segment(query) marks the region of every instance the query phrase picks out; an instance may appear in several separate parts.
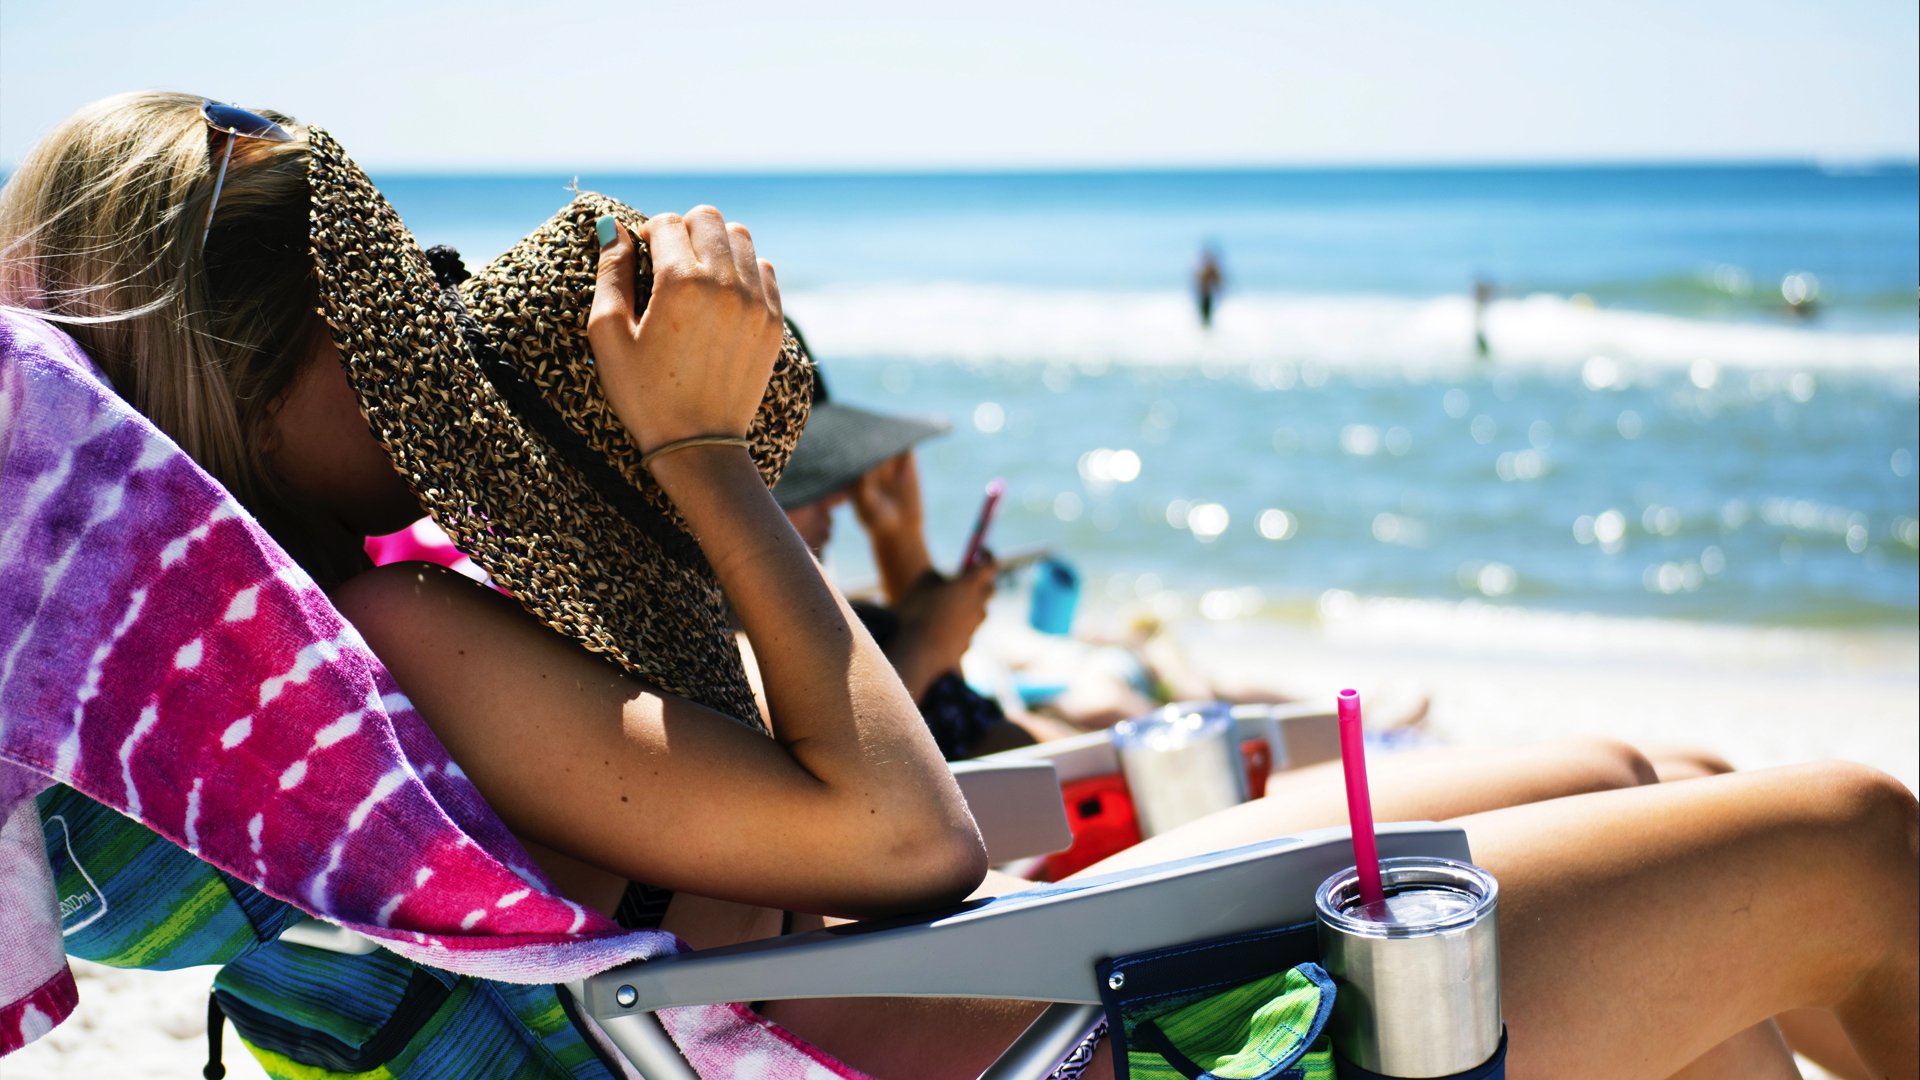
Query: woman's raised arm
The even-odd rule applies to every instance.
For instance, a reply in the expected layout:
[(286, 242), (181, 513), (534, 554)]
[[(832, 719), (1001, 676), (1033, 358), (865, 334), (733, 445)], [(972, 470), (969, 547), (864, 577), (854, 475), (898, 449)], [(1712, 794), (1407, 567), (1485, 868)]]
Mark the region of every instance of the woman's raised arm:
[[(984, 875), (986, 855), (956, 784), (889, 663), (824, 576), (774, 501), (745, 449), (708, 444), (660, 455), (650, 469), (690, 525), (752, 642), (764, 680), (776, 739), (769, 740), (701, 706), (645, 687), (549, 631), (500, 598), (419, 566), (387, 567), (349, 583), (335, 597), (508, 825), (533, 841), (622, 876), (721, 899), (837, 915), (865, 916), (933, 906), (963, 898)], [(661, 215), (646, 226), (654, 261), (654, 291), (642, 317), (634, 316), (634, 240), (622, 229), (606, 244), (589, 332), (602, 385), (615, 411), (644, 452), (696, 435), (742, 436), (761, 400), (781, 339), (779, 297), (770, 266), (755, 257), (747, 230), (700, 206), (686, 216)]]

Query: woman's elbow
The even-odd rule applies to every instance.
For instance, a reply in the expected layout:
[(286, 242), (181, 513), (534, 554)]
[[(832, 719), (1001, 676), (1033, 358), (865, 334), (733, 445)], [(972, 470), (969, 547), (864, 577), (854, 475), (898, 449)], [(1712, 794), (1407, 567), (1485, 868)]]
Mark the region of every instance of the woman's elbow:
[(943, 829), (938, 836), (922, 844), (918, 859), (922, 867), (919, 876), (928, 899), (927, 907), (949, 906), (965, 900), (984, 880), (989, 867), (987, 853), (979, 831), (969, 816), (964, 822)]
[(961, 903), (980, 885), (988, 870), (987, 853), (977, 830), (970, 820), (913, 830), (910, 834), (894, 836), (884, 851), (868, 862), (875, 876), (857, 891), (861, 894), (845, 905), (847, 916), (868, 918), (935, 910)]

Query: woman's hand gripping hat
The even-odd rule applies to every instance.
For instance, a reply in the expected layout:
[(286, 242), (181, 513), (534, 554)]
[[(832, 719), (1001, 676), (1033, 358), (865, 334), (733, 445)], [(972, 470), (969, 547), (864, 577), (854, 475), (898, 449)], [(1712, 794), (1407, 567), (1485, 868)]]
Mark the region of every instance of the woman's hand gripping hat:
[[(684, 521), (639, 463), (640, 453), (610, 409), (595, 376), (586, 328), (598, 270), (597, 217), (611, 213), (637, 235), (645, 217), (613, 199), (586, 192), (476, 275), (435, 266), (365, 174), (326, 132), (310, 128), (311, 239), (321, 306), (372, 431), (426, 509), (456, 543), (542, 622), (652, 684), (759, 726), (758, 714), (728, 620), (721, 588)], [(789, 332), (750, 432), (752, 455), (770, 488), (777, 480), (808, 418), (812, 364)], [(650, 257), (640, 245), (636, 297), (644, 305), (651, 289)]]

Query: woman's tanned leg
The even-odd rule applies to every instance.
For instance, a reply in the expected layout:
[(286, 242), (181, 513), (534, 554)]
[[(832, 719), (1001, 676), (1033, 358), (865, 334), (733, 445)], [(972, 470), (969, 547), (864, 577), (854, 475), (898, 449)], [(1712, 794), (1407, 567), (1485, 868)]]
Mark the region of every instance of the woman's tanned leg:
[(1920, 812), (1911, 793), (1893, 779), (1861, 765), (1825, 763), (1588, 795), (1464, 818), (1476, 859), (1499, 878), (1504, 1009), (1511, 1033), (1510, 1075), (1515, 1078), (1662, 1078), (1679, 1071), (1731, 1036), (1789, 1008), (1831, 1008), (1876, 1076), (1912, 1077), (1920, 1067), (1920, 930), (1916, 930)]
[(1649, 760), (1662, 783), (1734, 772), (1734, 768), (1723, 756), (1701, 747), (1683, 745), (1648, 743), (1636, 743), (1638, 748)]
[[(1432, 819), (1458, 816), (1529, 801), (1654, 783), (1653, 768), (1629, 745), (1605, 738), (1577, 737), (1510, 749), (1429, 751), (1382, 757), (1373, 767), (1376, 811), (1383, 820)], [(971, 1080), (1025, 1027), (1040, 1007), (1026, 1003), (899, 999), (771, 1001), (765, 1014), (819, 1047), (868, 1073), (891, 1080)], [(1337, 764), (1273, 775), (1265, 798), (1158, 837), (1081, 872), (1086, 874), (1163, 861), (1346, 822), (1343, 782)], [(993, 895), (1031, 886), (1017, 879), (992, 874), (977, 895)], [(1086, 1073), (1090, 1080), (1108, 1075), (1100, 1065)], [(929, 1046), (945, 1047), (930, 1060)]]
[[(1375, 768), (1376, 807), (1384, 818), (1442, 818), (1475, 800), (1517, 797), (1534, 781), (1512, 771), (1545, 768), (1561, 789), (1584, 784), (1590, 794), (1463, 817), (1477, 860), (1494, 871), (1502, 886), (1503, 1001), (1513, 1035), (1513, 1078), (1670, 1077), (1779, 1012), (1800, 1005), (1835, 1008), (1887, 1076), (1912, 1076), (1915, 1051), (1915, 803), (1897, 782), (1863, 766), (1827, 764), (1654, 786), (1643, 758), (1622, 743), (1567, 740), (1491, 760), (1482, 755), (1436, 755)], [(816, 1001), (773, 1003), (768, 1012), (816, 1045), (882, 1077), (975, 1076), (1036, 1010), (1005, 1002)], [(1265, 807), (1253, 803), (1144, 843), (1154, 862), (1345, 821), (1336, 776), (1330, 789), (1311, 779)], [(1087, 872), (1131, 865), (1130, 851)]]

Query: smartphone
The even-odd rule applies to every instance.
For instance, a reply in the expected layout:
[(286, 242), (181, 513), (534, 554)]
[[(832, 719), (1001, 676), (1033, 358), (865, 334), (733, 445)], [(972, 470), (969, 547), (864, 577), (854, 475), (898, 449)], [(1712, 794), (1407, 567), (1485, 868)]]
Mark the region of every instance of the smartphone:
[(1005, 490), (1005, 483), (1003, 479), (996, 478), (987, 485), (984, 497), (960, 564), (960, 573), (964, 573), (971, 569), (977, 561), (1000, 500)]

